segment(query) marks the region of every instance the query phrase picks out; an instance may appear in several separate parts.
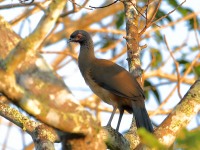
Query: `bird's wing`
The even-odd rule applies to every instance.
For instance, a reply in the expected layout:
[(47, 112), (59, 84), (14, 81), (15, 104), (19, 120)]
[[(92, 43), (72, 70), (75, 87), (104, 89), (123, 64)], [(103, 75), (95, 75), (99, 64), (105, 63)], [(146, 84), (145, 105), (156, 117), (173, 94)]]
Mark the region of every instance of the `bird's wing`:
[(142, 89), (134, 77), (126, 70), (120, 66), (107, 60), (101, 59), (97, 59), (93, 65), (92, 69), (90, 69), (90, 76), (93, 80), (95, 82), (100, 86), (119, 96), (125, 98), (136, 100), (138, 96), (139, 98), (143, 97), (144, 99), (144, 93)]

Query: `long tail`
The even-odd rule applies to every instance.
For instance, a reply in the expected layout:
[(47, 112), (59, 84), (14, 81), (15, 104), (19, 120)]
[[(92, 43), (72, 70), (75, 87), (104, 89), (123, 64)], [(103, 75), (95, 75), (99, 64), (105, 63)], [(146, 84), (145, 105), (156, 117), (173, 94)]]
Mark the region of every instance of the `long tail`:
[(133, 113), (135, 117), (136, 123), (137, 128), (141, 128), (142, 127), (146, 128), (146, 130), (147, 130), (152, 133), (153, 133), (153, 127), (150, 119), (148, 115), (147, 111), (145, 107), (141, 108), (142, 107), (133, 106)]

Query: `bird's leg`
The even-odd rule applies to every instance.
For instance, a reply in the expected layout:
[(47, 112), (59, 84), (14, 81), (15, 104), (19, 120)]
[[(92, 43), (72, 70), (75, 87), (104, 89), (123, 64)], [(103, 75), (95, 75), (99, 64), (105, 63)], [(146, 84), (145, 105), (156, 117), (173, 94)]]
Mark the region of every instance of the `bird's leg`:
[(121, 121), (124, 111), (124, 109), (119, 109), (120, 112), (117, 126), (116, 131), (118, 132), (120, 125)]
[(107, 124), (107, 126), (111, 126), (111, 124), (112, 120), (117, 108), (116, 106), (113, 106), (113, 110), (109, 120)]

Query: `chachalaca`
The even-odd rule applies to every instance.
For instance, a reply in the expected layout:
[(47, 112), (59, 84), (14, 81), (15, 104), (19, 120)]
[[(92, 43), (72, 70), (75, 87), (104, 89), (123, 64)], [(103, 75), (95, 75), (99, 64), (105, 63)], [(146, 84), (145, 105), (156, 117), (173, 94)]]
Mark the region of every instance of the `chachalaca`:
[(118, 131), (123, 114), (125, 110), (129, 112), (134, 114), (137, 128), (143, 127), (147, 129), (148, 131), (153, 132), (153, 128), (147, 112), (145, 107), (144, 100), (145, 98), (144, 93), (138, 82), (136, 80), (129, 72), (122, 67), (108, 60), (96, 58), (94, 54), (94, 47), (92, 39), (90, 35), (86, 31), (82, 30), (78, 30), (73, 32), (70, 37), (69, 42), (78, 42), (80, 45), (80, 52), (78, 58), (78, 65), (81, 73), (86, 82), (93, 92), (105, 102), (113, 106), (113, 111), (109, 120), (107, 126), (111, 126), (112, 119), (118, 107), (120, 113), (118, 123), (116, 129)]

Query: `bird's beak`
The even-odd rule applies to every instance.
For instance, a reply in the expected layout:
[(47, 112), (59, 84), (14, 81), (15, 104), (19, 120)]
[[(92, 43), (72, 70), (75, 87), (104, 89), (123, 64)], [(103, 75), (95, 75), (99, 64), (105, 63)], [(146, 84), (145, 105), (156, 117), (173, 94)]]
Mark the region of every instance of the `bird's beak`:
[(71, 38), (67, 40), (67, 43), (73, 42), (73, 38), (72, 40)]

